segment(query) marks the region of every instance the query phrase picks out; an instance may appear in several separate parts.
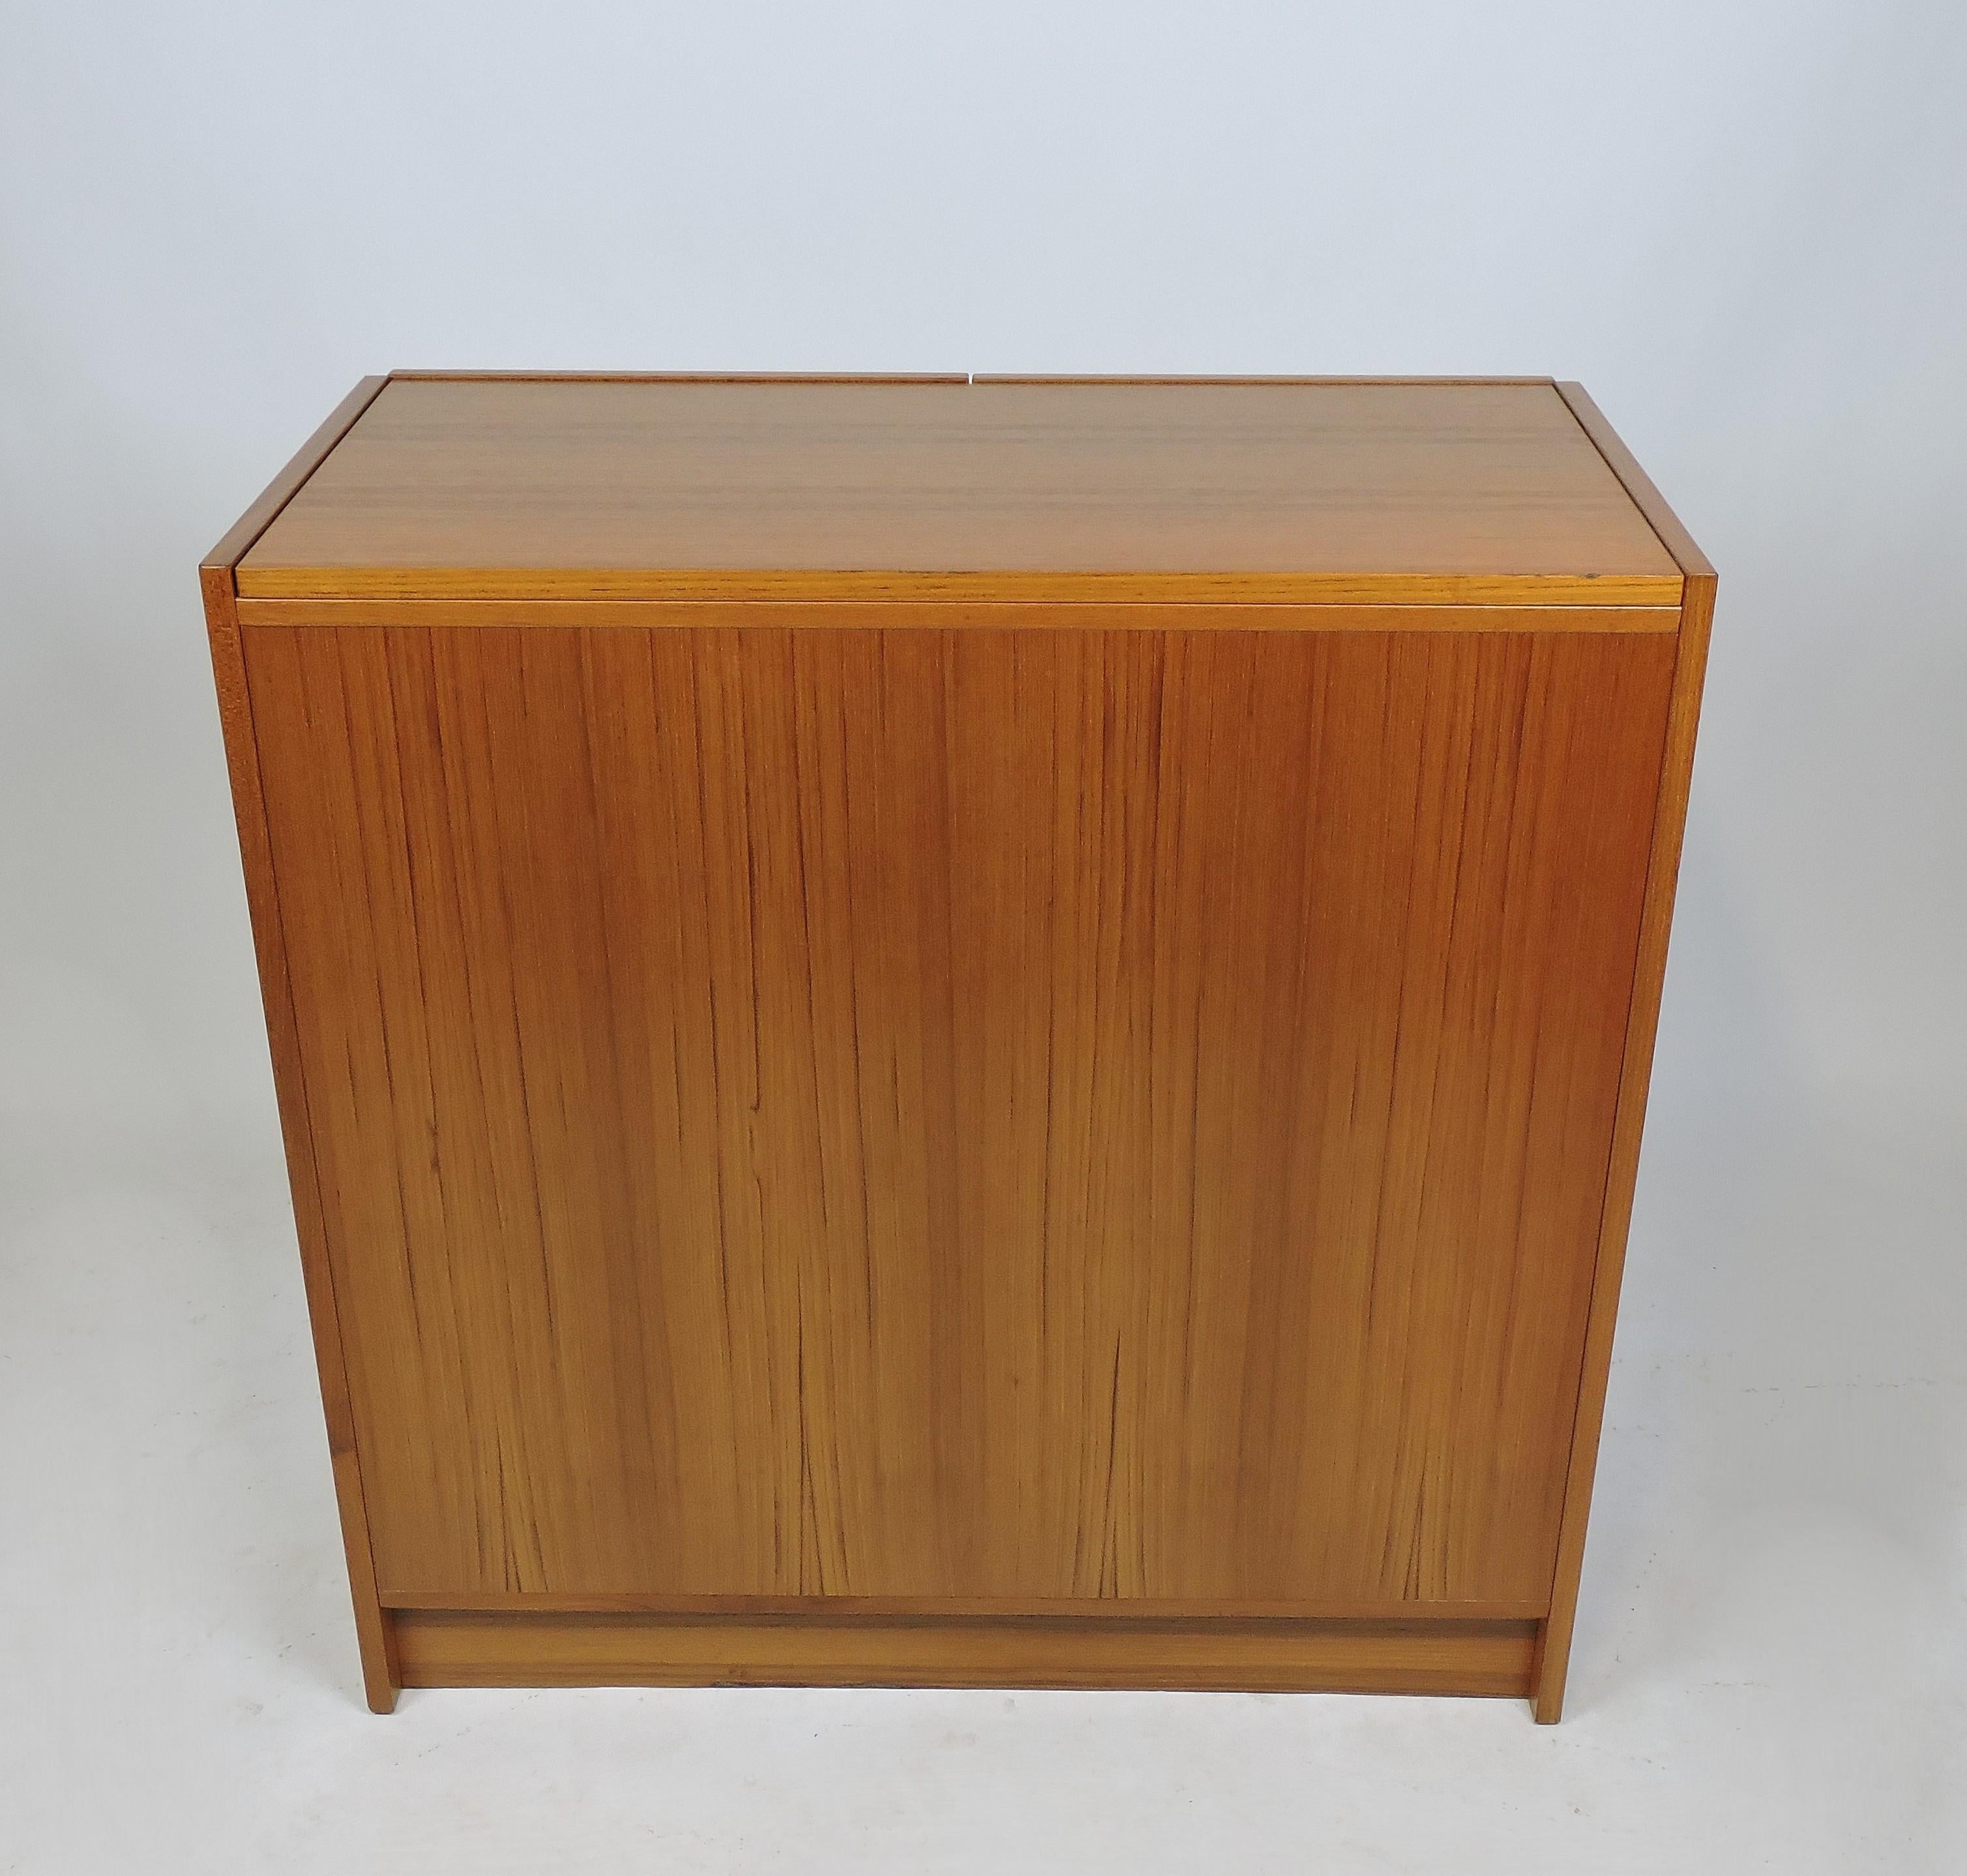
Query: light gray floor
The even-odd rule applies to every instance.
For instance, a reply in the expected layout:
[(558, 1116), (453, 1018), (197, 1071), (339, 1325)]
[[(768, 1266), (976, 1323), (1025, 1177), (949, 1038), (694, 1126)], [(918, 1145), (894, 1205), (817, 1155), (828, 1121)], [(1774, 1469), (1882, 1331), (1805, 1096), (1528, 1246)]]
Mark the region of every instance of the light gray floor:
[(1147, 1870), (1284, 1865), (1328, 1871), (1955, 1871), (1967, 1867), (1967, 1438), (1959, 1142), (1881, 1126), (1716, 1131), (1659, 1106), (1649, 1146), (1566, 1723), (1539, 1730), (1516, 1703), (1274, 1697), (780, 1691), (411, 1692), (389, 1719), (363, 1709), (296, 1264), (269, 1122), (244, 1118), (222, 1154), (210, 1124), (14, 1126), (0, 1209), (0, 1870), (32, 1871)]

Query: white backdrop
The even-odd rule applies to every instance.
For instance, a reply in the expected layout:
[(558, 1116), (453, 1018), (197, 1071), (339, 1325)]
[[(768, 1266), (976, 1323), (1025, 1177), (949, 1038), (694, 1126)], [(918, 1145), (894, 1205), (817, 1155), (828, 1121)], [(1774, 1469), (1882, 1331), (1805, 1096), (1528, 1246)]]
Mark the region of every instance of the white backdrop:
[[(1955, 1868), (1967, 1858), (1967, 12), (1949, 0), (1661, 0), (1659, 4), (772, 5), (15, 4), (0, 22), (0, 1868), (335, 1867), (535, 1868), (535, 1829), (565, 1868), (850, 1866), (1187, 1868), (1241, 1846), (1347, 1868), (1498, 1867)], [(1582, 379), (1721, 570), (1714, 651), (1568, 1724), (1537, 1735), (1513, 1711), (1423, 1703), (874, 1695), (426, 1696), (384, 1723), (360, 1716), (194, 571), (203, 551), (360, 374), (431, 366), (1543, 373)]]

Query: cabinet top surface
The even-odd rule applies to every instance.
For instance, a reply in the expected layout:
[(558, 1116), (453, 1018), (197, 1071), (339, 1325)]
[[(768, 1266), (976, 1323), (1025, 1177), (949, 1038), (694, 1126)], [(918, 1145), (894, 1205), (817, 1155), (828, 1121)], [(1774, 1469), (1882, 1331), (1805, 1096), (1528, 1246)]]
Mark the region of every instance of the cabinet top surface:
[(392, 377), (266, 526), (237, 567), (241, 596), (302, 598), (932, 598), (1673, 605), (1681, 595), (1681, 570), (1555, 385), (1546, 381), (730, 380)]

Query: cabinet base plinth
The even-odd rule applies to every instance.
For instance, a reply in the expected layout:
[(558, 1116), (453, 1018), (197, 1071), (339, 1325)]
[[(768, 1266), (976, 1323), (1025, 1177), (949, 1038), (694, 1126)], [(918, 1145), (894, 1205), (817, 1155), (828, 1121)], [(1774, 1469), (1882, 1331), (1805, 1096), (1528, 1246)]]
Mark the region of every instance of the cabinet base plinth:
[(403, 1684), (409, 1687), (673, 1685), (872, 1686), (1359, 1692), (1526, 1697), (1531, 1693), (1539, 1623), (1532, 1620), (1401, 1620), (1036, 1616), (751, 1616), (399, 1610), (391, 1612)]

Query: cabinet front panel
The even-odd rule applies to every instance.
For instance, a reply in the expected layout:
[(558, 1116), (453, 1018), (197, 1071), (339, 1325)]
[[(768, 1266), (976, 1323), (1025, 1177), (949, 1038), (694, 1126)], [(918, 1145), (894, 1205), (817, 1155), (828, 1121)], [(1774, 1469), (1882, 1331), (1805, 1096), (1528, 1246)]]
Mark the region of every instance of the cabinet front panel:
[(244, 644), (299, 1044), (379, 1574), (385, 1596), (841, 1596), (1016, 1601), (1132, 1597), (1234, 1604), (1525, 1603), (1549, 1594), (1675, 645), (1672, 635), (356, 627), (249, 627)]

